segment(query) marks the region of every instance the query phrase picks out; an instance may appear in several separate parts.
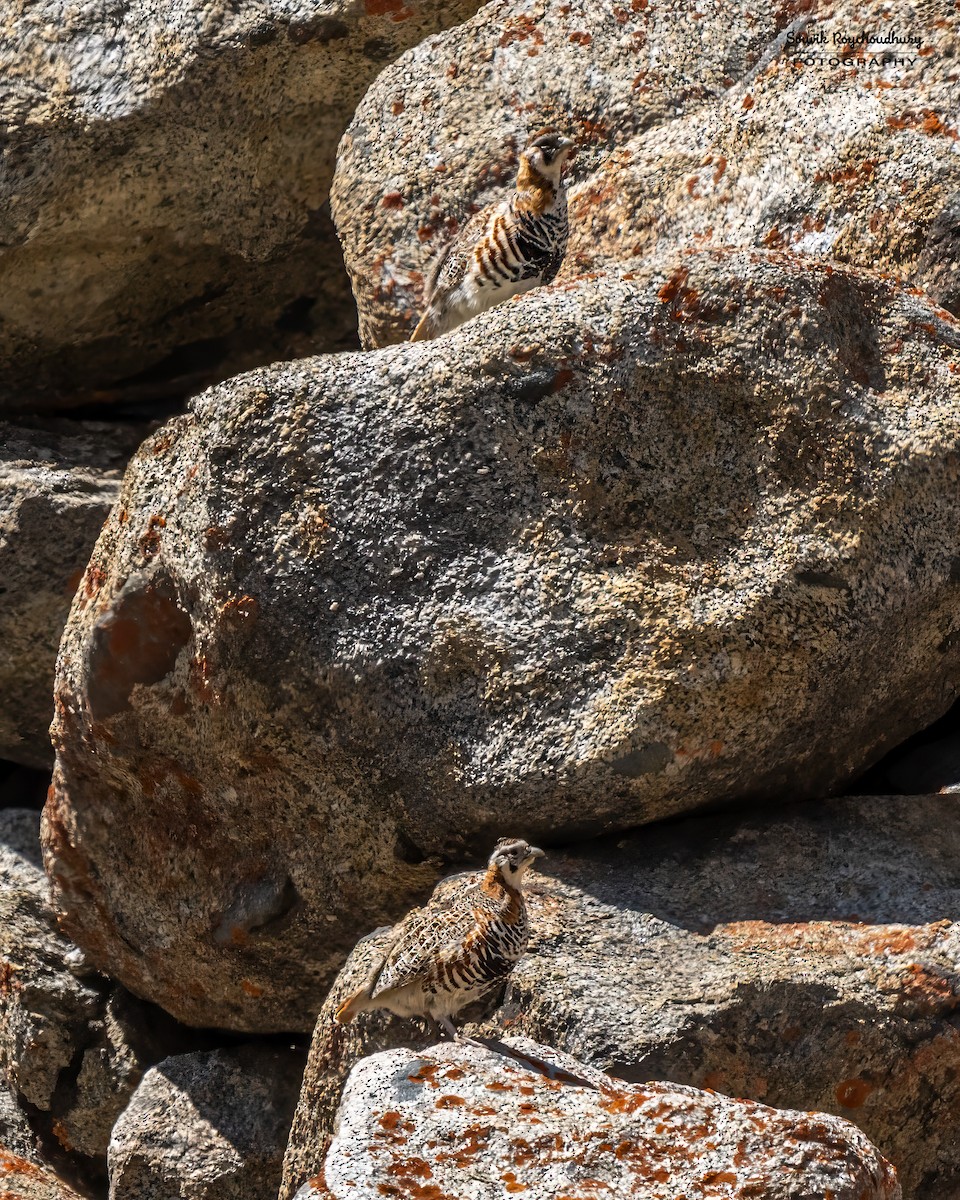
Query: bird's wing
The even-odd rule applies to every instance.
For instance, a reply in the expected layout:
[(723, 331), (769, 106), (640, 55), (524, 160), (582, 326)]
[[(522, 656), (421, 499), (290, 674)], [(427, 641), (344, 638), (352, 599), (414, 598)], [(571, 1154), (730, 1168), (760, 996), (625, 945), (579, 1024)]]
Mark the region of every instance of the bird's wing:
[(440, 252), (430, 269), (425, 287), (425, 296), (428, 304), (436, 297), (453, 291), (461, 282), (467, 270), (473, 249), (483, 232), (492, 212), (492, 205), (473, 215)]
[(470, 874), (459, 877), (459, 886), (444, 888), (442, 894), (435, 894), (424, 908), (413, 909), (398, 927), (397, 936), (387, 953), (381, 970), (371, 992), (372, 999), (388, 990), (399, 988), (423, 980), (436, 960), (447, 952), (460, 948), (468, 936), (477, 926), (472, 894), (477, 888), (475, 875)]

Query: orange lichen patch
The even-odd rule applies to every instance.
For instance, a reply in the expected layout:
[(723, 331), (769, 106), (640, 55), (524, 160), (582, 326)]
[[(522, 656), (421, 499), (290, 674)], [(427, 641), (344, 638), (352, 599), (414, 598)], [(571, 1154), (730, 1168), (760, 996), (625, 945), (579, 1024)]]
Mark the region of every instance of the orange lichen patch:
[(707, 1187), (726, 1184), (735, 1185), (738, 1181), (738, 1176), (733, 1172), (727, 1171), (713, 1170), (705, 1173), (701, 1178), (701, 1183)]
[(5, 1150), (0, 1149), (0, 1173), (29, 1176), (36, 1178), (43, 1178), (44, 1172), (38, 1167), (24, 1159), (12, 1154)]
[(749, 93), (744, 96), (741, 107), (745, 110), (751, 109), (754, 105), (754, 97)]
[(388, 1173), (399, 1176), (412, 1176), (416, 1178), (428, 1179), (432, 1177), (433, 1171), (427, 1162), (421, 1158), (409, 1158), (411, 1159), (396, 1160), (387, 1167)]
[(763, 244), (771, 248), (780, 248), (784, 243), (785, 239), (783, 234), (775, 224), (766, 234), (763, 239)]
[(149, 519), (147, 529), (139, 540), (138, 545), (144, 557), (149, 559), (155, 557), (159, 550), (161, 541), (159, 530), (165, 528), (166, 524), (165, 518), (158, 514), (153, 514)]
[(383, 195), (380, 203), (382, 208), (396, 210), (401, 210), (404, 206), (404, 202), (400, 192), (394, 191)]
[(658, 292), (658, 297), (663, 303), (682, 308), (691, 305), (697, 294), (693, 289), (689, 289), (685, 286), (689, 273), (687, 267), (679, 267), (661, 287)]
[(399, 1112), (395, 1110), (389, 1110), (383, 1113), (379, 1119), (379, 1123), (384, 1130), (392, 1133), (397, 1129), (401, 1121), (401, 1116)]
[(204, 539), (205, 543), (209, 549), (223, 549), (229, 544), (230, 538), (230, 533), (221, 527), (217, 526), (210, 526), (204, 532)]
[(514, 42), (521, 41), (531, 38), (537, 46), (544, 44), (544, 35), (531, 17), (527, 15), (517, 15), (504, 22), (502, 34), (498, 43), (499, 47), (505, 47)]
[(853, 1078), (841, 1082), (836, 1088), (835, 1093), (837, 1101), (841, 1106), (848, 1108), (861, 1108), (867, 1098), (875, 1089), (875, 1085), (861, 1078)]
[(727, 158), (721, 155), (717, 161), (713, 175), (713, 182), (715, 186), (718, 183), (725, 171), (727, 166)]
[(529, 1186), (518, 1181), (514, 1172), (510, 1171), (503, 1174), (501, 1178), (505, 1186), (505, 1190), (511, 1193), (515, 1193), (527, 1190)]
[(232, 597), (222, 605), (220, 612), (224, 620), (237, 625), (254, 623), (259, 615), (259, 604), (256, 598), (249, 595), (243, 595), (238, 597)]
[(60, 1119), (55, 1119), (52, 1123), (52, 1132), (60, 1145), (66, 1152), (72, 1152), (74, 1147), (70, 1138), (66, 1124)]
[(405, 0), (364, 0), (365, 12), (370, 16), (389, 16), (393, 22), (399, 22), (410, 18), (413, 14), (413, 10), (406, 5)]
[(438, 1163), (450, 1162), (459, 1167), (469, 1166), (474, 1158), (484, 1150), (493, 1130), (488, 1126), (472, 1125), (465, 1128), (459, 1136), (462, 1140), (462, 1144), (455, 1149), (437, 1153), (436, 1158)]
[(438, 1069), (438, 1065), (434, 1063), (424, 1063), (422, 1067), (416, 1072), (407, 1077), (411, 1082), (422, 1083), (426, 1083), (435, 1088), (439, 1088), (439, 1085), (435, 1078)]
[(244, 993), (254, 999), (261, 997), (264, 989), (260, 986), (247, 979), (240, 980), (240, 986)]
[(392, 114), (396, 116), (403, 113), (405, 106), (403, 100), (397, 100), (392, 103), (391, 110)]
[(106, 572), (101, 568), (90, 563), (86, 570), (84, 584), (84, 593), (86, 597), (91, 598), (98, 592), (106, 580)]
[(887, 122), (889, 127), (897, 130), (906, 129), (915, 129), (931, 136), (944, 136), (956, 141), (960, 135), (956, 127), (948, 124), (935, 112), (929, 109), (925, 109), (918, 113), (907, 111), (899, 117), (888, 117)]
[(465, 1102), (463, 1098), (452, 1094), (447, 1094), (438, 1098), (435, 1103), (436, 1109), (449, 1109), (464, 1106)]
[(902, 990), (904, 997), (920, 1008), (924, 1015), (933, 1015), (956, 1008), (960, 1000), (950, 980), (916, 963), (911, 963), (908, 967)]
[(713, 931), (731, 939), (735, 950), (744, 950), (760, 948), (789, 950), (800, 949), (823, 954), (858, 954), (866, 956), (901, 955), (931, 948), (949, 923), (939, 922), (929, 926), (870, 925), (848, 920), (801, 922), (768, 922), (757, 920), (745, 920), (717, 925)]
[(568, 40), (573, 43), (583, 46), (587, 46), (591, 44), (593, 36), (585, 32), (578, 31), (570, 34)]
[(456, 1067), (451, 1067), (446, 1071), (444, 1076), (446, 1079), (455, 1080), (463, 1078), (466, 1072), (462, 1068)]

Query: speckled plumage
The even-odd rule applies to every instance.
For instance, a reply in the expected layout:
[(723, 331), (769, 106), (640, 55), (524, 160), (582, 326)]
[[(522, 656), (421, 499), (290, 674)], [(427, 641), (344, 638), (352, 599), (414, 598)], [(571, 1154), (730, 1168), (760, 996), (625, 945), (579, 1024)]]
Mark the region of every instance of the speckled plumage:
[(536, 136), (522, 152), (515, 190), (508, 196), (473, 215), (433, 263), (425, 288), (426, 309), (411, 337), (413, 341), (433, 338), (513, 296), (554, 280), (566, 250), (568, 231), (566, 193), (561, 181), (562, 168), (573, 146), (573, 141), (550, 131)]
[(527, 912), (521, 889), (522, 874), (542, 851), (519, 839), (501, 839), (491, 856), (486, 872), (481, 877), (471, 872), (440, 883), (425, 906), (411, 911), (397, 926), (390, 946), (361, 988), (341, 1006), (335, 1017), (339, 1023), (349, 1022), (357, 1013), (383, 1007), (401, 1016), (430, 1017), (454, 1033), (450, 1018), (504, 980), (526, 949), (528, 934)]

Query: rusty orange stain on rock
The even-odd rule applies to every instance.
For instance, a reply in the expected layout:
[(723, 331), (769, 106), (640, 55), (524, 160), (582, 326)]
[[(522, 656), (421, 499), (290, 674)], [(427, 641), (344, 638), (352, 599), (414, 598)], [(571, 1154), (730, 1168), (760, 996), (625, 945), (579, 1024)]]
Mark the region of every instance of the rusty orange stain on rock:
[(440, 1087), (435, 1078), (438, 1069), (438, 1065), (434, 1063), (424, 1063), (418, 1071), (408, 1076), (408, 1078), (411, 1082), (426, 1083), (435, 1088)]
[(257, 618), (259, 614), (259, 603), (255, 597), (245, 594), (238, 597), (232, 597), (223, 604), (220, 611), (222, 617), (226, 620), (236, 624), (252, 624)]
[(247, 979), (241, 979), (240, 984), (241, 988), (246, 994), (252, 998), (259, 998), (263, 993), (264, 989), (260, 986)]
[(836, 1099), (841, 1106), (848, 1108), (861, 1108), (867, 1098), (875, 1088), (875, 1085), (861, 1078), (851, 1078), (840, 1083), (835, 1090)]
[(514, 42), (532, 38), (536, 45), (542, 45), (545, 37), (531, 16), (525, 15), (520, 15), (509, 19), (504, 22), (503, 30), (498, 45), (503, 48)]
[(0, 1148), (0, 1173), (13, 1174), (43, 1178), (44, 1172), (38, 1167), (26, 1160), (10, 1153)]
[(159, 551), (161, 541), (159, 531), (167, 525), (164, 517), (158, 514), (153, 514), (149, 519), (146, 530), (139, 540), (138, 544), (144, 558), (154, 558)]
[(365, 12), (370, 16), (389, 16), (393, 22), (399, 22), (410, 18), (413, 14), (413, 10), (407, 7), (405, 0), (364, 0)]

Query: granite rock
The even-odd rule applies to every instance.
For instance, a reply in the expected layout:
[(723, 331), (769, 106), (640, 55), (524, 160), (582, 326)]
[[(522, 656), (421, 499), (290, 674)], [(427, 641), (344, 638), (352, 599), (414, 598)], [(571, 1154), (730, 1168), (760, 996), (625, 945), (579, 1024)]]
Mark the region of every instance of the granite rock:
[(0, 1194), (6, 1200), (81, 1200), (81, 1196), (49, 1170), (10, 1151), (0, 1143)]
[(263, 1032), (310, 1028), (332, 978), (360, 934), (397, 917), (432, 886), (442, 862), (488, 851), (504, 832), (557, 843), (735, 799), (777, 804), (832, 792), (951, 705), (959, 679), (957, 478), (960, 474), (960, 324), (902, 286), (799, 256), (711, 250), (626, 277), (609, 274), (519, 296), (437, 342), (313, 359), (252, 373), (211, 390), (139, 450), (96, 548), (64, 633), (56, 702), (57, 771), (43, 821), (47, 861), (65, 928), (105, 972), (186, 1022)]
[(168, 6), (137, 0), (117, 6), (102, 0), (15, 0), (10, 19), (0, 31), (4, 84), (0, 107), (3, 166), (0, 200), (0, 405), (19, 408), (105, 401), (135, 393), (145, 369), (154, 366), (189, 391), (191, 380), (229, 375), (233, 369), (348, 340), (355, 321), (339, 249), (325, 204), (338, 140), (365, 88), (384, 64), (428, 34), (476, 11), (473, 0), (335, 0), (319, 5), (308, 0), (193, 0)]
[(275, 1200), (282, 1160), (302, 1069), (302, 1055), (296, 1051), (249, 1043), (229, 1049), (171, 1057), (148, 1071), (114, 1129), (109, 1148), (110, 1200)]
[[(679, 1195), (702, 1197), (750, 1196), (762, 1200), (900, 1200), (895, 1170), (848, 1121), (817, 1113), (784, 1111), (668, 1083), (631, 1085), (588, 1071), (566, 1058), (559, 1069), (588, 1075), (591, 1086), (576, 1086), (535, 1073), (506, 1057), (471, 1045), (440, 1045), (420, 1054), (396, 1049), (365, 1060), (353, 1070), (345, 1091), (336, 1134), (321, 1173), (303, 1184), (296, 1200), (344, 1200), (356, 1196), (456, 1196), (460, 1200), (498, 1200), (506, 1194), (521, 1193), (532, 1200), (552, 1200), (569, 1195), (588, 1200), (633, 1196), (651, 1200), (671, 1200)], [(508, 1048), (551, 1061), (554, 1052), (523, 1039)]]
[[(473, 1036), (524, 1035), (634, 1084), (663, 1079), (789, 1108), (831, 1112), (855, 1122), (898, 1168), (905, 1195), (925, 1198), (955, 1195), (960, 1179), (954, 1115), (960, 1102), (960, 971), (960, 809), (952, 796), (851, 798), (798, 806), (778, 816), (703, 816), (549, 855), (526, 888), (532, 929), (531, 947), (513, 974), (505, 996), (490, 997), (494, 1009), (463, 1028)], [(331, 1019), (339, 1001), (363, 971), (374, 940), (359, 945), (319, 1015), (285, 1162), (281, 1200), (289, 1200), (301, 1182), (321, 1169), (347, 1073), (363, 1057), (397, 1045), (424, 1049), (432, 1039), (417, 1024), (382, 1014), (363, 1016), (345, 1029)]]
[(37, 811), (0, 810), (0, 1068), (20, 1115), (26, 1118), (45, 1156), (70, 1176), (93, 1184), (100, 1180), (110, 1130), (148, 1065), (173, 1050), (197, 1044), (197, 1034), (180, 1028), (164, 1013), (135, 999), (100, 975), (69, 940), (59, 932), (47, 901), (48, 884), (42, 868)]
[(935, 301), (960, 313), (958, 90), (955, 64), (960, 42), (955, 12), (949, 4), (899, 4), (895, 23), (883, 0), (842, 0), (825, 8), (797, 2), (763, 8), (701, 3), (693, 16), (686, 0), (596, 5), (587, 0), (493, 0), (466, 23), (412, 49), (380, 75), (359, 105), (341, 144), (331, 203), (359, 310), (362, 344), (376, 347), (406, 338), (422, 306), (423, 277), (431, 261), (463, 220), (513, 181), (519, 148), (543, 125), (557, 125), (577, 138), (581, 152), (569, 171), (571, 237), (561, 279), (614, 264), (627, 271), (651, 256), (704, 245), (772, 247), (892, 273), (928, 288)]
[(0, 756), (24, 765), (49, 768), (54, 760), (48, 732), (53, 713), (53, 680), (58, 645), (72, 599), (102, 525), (117, 494), (124, 466), (146, 432), (146, 427), (87, 421), (73, 422), (52, 420), (25, 426), (0, 422), (0, 576), (3, 580), (0, 637)]

